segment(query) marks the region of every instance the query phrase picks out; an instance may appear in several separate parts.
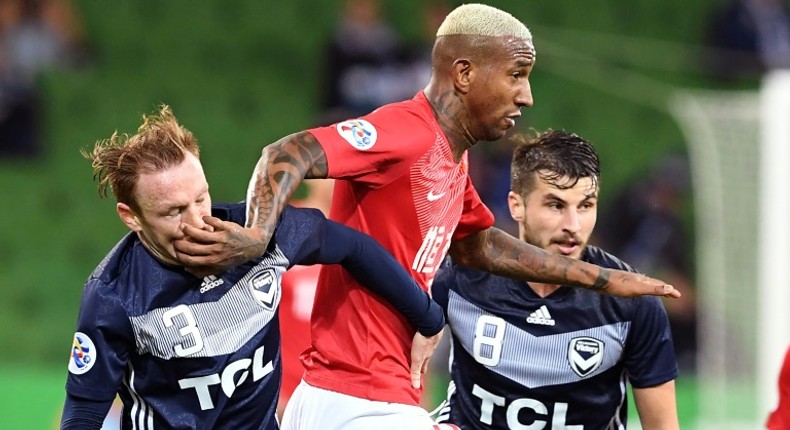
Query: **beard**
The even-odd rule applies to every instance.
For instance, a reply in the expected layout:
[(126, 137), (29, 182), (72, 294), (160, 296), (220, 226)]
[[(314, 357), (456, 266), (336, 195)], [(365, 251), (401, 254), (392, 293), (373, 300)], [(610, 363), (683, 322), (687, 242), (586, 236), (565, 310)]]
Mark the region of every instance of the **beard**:
[(530, 244), (538, 247), (548, 252), (555, 254), (563, 255), (570, 258), (579, 259), (586, 248), (587, 242), (577, 235), (571, 234), (562, 234), (546, 238), (541, 238), (536, 232), (531, 230), (527, 225), (523, 225), (522, 232), (522, 240)]

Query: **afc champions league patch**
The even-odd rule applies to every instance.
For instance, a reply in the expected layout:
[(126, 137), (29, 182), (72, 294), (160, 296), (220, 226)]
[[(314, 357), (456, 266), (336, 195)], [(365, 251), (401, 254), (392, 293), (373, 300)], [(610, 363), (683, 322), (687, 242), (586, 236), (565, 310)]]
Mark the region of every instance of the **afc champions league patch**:
[(268, 310), (273, 310), (276, 306), (278, 302), (278, 293), (280, 289), (279, 280), (275, 273), (274, 269), (268, 268), (252, 276), (248, 284), (253, 297), (259, 305)]
[(97, 358), (97, 352), (94, 343), (88, 336), (81, 332), (76, 332), (73, 339), (68, 367), (69, 372), (76, 375), (80, 375), (89, 371), (93, 366)]
[(336, 125), (337, 132), (348, 142), (355, 148), (359, 150), (367, 150), (373, 147), (377, 139), (377, 131), (373, 125), (366, 120), (358, 119), (354, 119), (341, 122)]
[(582, 378), (594, 372), (601, 364), (604, 356), (604, 348), (605, 344), (600, 340), (588, 337), (578, 337), (573, 339), (569, 342), (568, 355), (568, 362), (573, 371)]

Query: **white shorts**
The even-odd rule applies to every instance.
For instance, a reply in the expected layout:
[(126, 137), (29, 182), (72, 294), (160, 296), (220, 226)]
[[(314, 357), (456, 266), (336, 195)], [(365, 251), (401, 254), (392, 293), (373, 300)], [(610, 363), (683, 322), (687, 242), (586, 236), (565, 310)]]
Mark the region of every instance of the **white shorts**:
[(302, 380), (293, 393), (286, 407), (282, 421), (281, 430), (427, 430), (441, 429), (430, 418), (427, 411), (418, 406), (367, 400), (311, 386)]

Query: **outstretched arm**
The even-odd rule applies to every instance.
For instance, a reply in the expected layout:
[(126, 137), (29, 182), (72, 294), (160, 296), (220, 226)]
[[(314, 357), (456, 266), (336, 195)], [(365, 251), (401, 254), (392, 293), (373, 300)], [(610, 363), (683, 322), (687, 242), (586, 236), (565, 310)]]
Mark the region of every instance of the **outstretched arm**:
[(492, 227), (452, 242), (449, 253), (461, 265), (493, 273), (502, 276), (529, 281), (578, 286), (598, 290), (605, 293), (622, 297), (630, 297), (644, 295), (679, 297), (680, 293), (671, 286), (663, 282), (640, 274), (604, 268), (578, 260), (550, 253), (516, 238), (500, 229)]
[(244, 228), (217, 228), (218, 220), (207, 217), (203, 221), (216, 228), (204, 230), (188, 225), (181, 226), (185, 237), (175, 241), (174, 246), (179, 260), (198, 276), (221, 272), (264, 253), (275, 229), (279, 216), (302, 180), (306, 178), (325, 178), (328, 173), (327, 159), (323, 149), (313, 135), (305, 130), (285, 137), (276, 142), (265, 147), (252, 175), (247, 194), (247, 220)]

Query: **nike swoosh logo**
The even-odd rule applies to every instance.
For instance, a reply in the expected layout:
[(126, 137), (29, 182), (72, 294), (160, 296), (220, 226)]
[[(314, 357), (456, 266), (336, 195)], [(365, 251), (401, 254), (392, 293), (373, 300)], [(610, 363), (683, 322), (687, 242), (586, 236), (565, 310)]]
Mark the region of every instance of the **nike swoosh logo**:
[(427, 200), (431, 202), (435, 201), (441, 198), (445, 195), (445, 192), (443, 192), (439, 194), (433, 194), (433, 193), (432, 189), (427, 195)]

